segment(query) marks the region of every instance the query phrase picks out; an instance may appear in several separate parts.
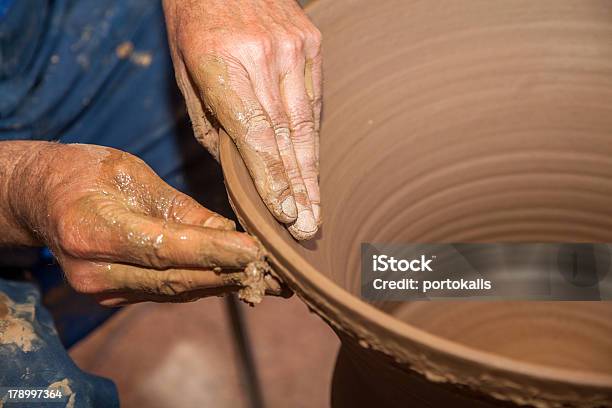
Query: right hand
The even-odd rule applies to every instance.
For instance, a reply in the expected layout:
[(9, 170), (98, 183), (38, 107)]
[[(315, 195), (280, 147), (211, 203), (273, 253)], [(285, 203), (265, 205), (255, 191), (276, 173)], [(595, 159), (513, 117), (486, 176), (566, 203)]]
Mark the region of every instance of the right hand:
[(316, 235), (321, 219), (320, 192), (318, 179), (319, 133), (322, 87), (322, 71), (321, 34), (294, 0), (163, 0), (169, 43), (178, 84), (186, 100), (187, 107), (197, 138), (214, 156), (218, 157), (218, 129), (221, 125), (235, 143), (263, 201), (277, 220), (287, 225), (289, 232), (297, 239), (310, 239)]
[(48, 246), (58, 260), (69, 282), (77, 291), (94, 295), (102, 304), (111, 306), (142, 301), (187, 301), (239, 288), (235, 276), (251, 262), (263, 259), (263, 250), (249, 234), (236, 232), (233, 222), (199, 205), (196, 201), (166, 184), (141, 160), (127, 153), (102, 146), (43, 143), (41, 148), (20, 162), (11, 180), (12, 185), (11, 206), (15, 211), (14, 217), (30, 231), (39, 242)]

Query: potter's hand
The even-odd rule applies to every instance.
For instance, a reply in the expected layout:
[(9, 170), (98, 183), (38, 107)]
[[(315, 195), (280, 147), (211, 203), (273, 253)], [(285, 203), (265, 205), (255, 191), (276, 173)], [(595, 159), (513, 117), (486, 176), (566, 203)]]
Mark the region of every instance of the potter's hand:
[(167, 185), (140, 159), (118, 150), (92, 145), (66, 145), (34, 142), (15, 166), (8, 182), (11, 214), (4, 218), (15, 220), (31, 234), (30, 242), (22, 240), (21, 244), (47, 244), (57, 258), (69, 282), (77, 291), (92, 294), (103, 304), (114, 305), (147, 300), (160, 301), (186, 301), (235, 288), (237, 274), (251, 262), (262, 259), (262, 252), (258, 243), (247, 234), (236, 232), (233, 222), (200, 206), (196, 201)]
[(290, 232), (296, 239), (309, 239), (316, 233), (320, 219), (320, 196), (318, 182), (318, 133), (321, 104), (321, 35), (294, 0), (164, 0), (164, 8), (177, 80), (184, 96), (197, 138), (213, 155), (218, 156), (218, 134), (215, 126), (216, 120), (231, 137), (239, 150), (260, 195), (274, 216), (280, 221), (289, 225)]

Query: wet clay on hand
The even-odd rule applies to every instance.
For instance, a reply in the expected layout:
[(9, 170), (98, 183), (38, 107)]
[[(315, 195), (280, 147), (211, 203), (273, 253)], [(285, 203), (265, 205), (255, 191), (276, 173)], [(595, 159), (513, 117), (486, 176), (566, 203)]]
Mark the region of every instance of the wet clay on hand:
[(265, 295), (270, 294), (278, 296), (288, 297), (292, 294), (286, 287), (282, 285), (279, 279), (274, 273), (270, 265), (264, 261), (256, 261), (248, 264), (243, 272), (227, 274), (223, 275), (224, 280), (229, 284), (235, 284), (240, 286), (238, 293), (239, 299), (252, 306), (254, 306), (262, 302)]
[(244, 0), (193, 2), (166, 0), (164, 5), (169, 37), (178, 84), (185, 98), (197, 139), (214, 154), (218, 154), (218, 128), (222, 127), (231, 137), (239, 150), (260, 196), (276, 219), (285, 224), (294, 238), (301, 240), (312, 238), (316, 234), (321, 218), (318, 178), (318, 146), (322, 83), (321, 70), (320, 34), (294, 1)]
[(277, 224), (261, 203), (240, 156), (230, 139), (221, 140), (220, 151), (229, 194), (246, 229), (258, 237), (269, 253), (272, 266), (299, 296), (340, 334), (343, 344), (333, 381), (332, 407), (462, 407), (533, 406), (543, 408), (612, 406), (612, 304), (608, 302), (431, 302), (367, 304), (360, 299), (360, 246), (361, 242), (612, 242), (612, 41), (612, 2), (559, 0), (495, 2), (481, 0), (428, 2), (391, 0), (382, 2), (320, 0), (312, 5), (311, 16), (326, 38), (324, 50), (326, 93), (321, 150), (321, 191), (327, 217), (317, 240), (299, 244)]
[[(43, 244), (48, 246), (57, 258), (71, 285), (78, 291), (94, 295), (105, 305), (116, 305), (145, 300), (166, 301), (185, 301), (251, 286), (251, 277), (243, 271), (253, 262), (264, 262), (265, 252), (259, 243), (247, 234), (236, 231), (233, 222), (201, 206), (194, 200), (164, 183), (144, 162), (129, 154), (109, 148), (90, 145), (67, 145), (39, 142), (34, 145), (20, 145), (28, 151), (16, 162), (6, 189), (11, 192), (7, 197), (11, 216), (31, 237), (28, 242), (15, 242), (11, 244)], [(277, 295), (281, 291), (277, 284), (259, 290)], [(223, 276), (230, 272), (236, 277), (229, 283)], [(0, 149), (17, 147), (2, 142)]]

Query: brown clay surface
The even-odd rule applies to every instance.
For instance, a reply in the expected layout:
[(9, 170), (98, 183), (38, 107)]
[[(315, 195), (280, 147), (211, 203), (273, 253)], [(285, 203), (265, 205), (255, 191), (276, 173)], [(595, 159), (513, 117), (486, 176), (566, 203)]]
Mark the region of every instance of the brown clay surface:
[(361, 242), (612, 242), (612, 40), (612, 3), (603, 0), (521, 1), (491, 3), (485, 0), (424, 2), (420, 1), (319, 1), (309, 11), (325, 38), (325, 101), (321, 143), (322, 228), (316, 240), (299, 245), (272, 217), (261, 202), (234, 147), (226, 137), (220, 148), (229, 194), (244, 225), (261, 240), (272, 255), (274, 265), (304, 300), (334, 326), (362, 345), (382, 351), (434, 381), (461, 384), (504, 400), (548, 406), (592, 406), (612, 404), (612, 303), (419, 303), (376, 309), (359, 300), (359, 246)]

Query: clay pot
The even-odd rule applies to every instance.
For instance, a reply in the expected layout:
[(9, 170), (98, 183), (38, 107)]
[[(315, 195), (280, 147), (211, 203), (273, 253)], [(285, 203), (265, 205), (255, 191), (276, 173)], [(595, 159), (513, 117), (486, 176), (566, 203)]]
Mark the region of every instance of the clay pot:
[(221, 154), (229, 195), (244, 226), (264, 243), (277, 270), (302, 299), (338, 333), (344, 343), (337, 363), (332, 401), (335, 406), (477, 407), (524, 404), (540, 407), (591, 407), (612, 405), (612, 304), (604, 302), (481, 302), (368, 304), (359, 299), (360, 242), (612, 242), (612, 2), (603, 0), (427, 1), (319, 0), (308, 11), (324, 35), (325, 84), (324, 115), (321, 143), (321, 178), (324, 225), (316, 240), (299, 244), (270, 215), (259, 198), (238, 153), (228, 137), (222, 140)]

